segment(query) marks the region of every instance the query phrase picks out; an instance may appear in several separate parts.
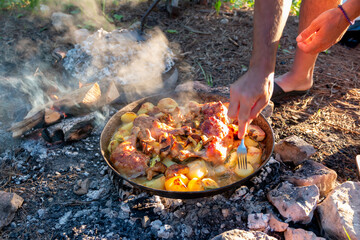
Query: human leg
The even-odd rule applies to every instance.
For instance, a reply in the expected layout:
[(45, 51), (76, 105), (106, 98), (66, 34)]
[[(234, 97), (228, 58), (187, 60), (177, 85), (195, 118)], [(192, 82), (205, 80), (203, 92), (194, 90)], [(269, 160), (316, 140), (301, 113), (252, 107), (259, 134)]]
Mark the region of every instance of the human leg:
[[(313, 84), (313, 73), (315, 64), (318, 54), (310, 54), (303, 52), (301, 49), (297, 48), (296, 49), (293, 66), (289, 72), (275, 79), (275, 81), (285, 92), (296, 91), (301, 91), (309, 89)], [(329, 9), (337, 7), (338, 4), (340, 4), (341, 0), (302, 0), (300, 11), (299, 26), (298, 33), (302, 32), (315, 18), (323, 12)]]

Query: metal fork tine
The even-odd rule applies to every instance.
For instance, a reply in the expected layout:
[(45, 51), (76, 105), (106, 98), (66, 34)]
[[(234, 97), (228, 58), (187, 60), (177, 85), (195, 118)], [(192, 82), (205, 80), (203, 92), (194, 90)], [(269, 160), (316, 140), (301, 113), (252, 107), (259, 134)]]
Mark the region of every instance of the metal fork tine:
[(242, 139), (240, 144), (237, 150), (238, 166), (239, 168), (243, 169), (247, 169), (247, 152), (246, 148), (244, 144), (244, 139)]

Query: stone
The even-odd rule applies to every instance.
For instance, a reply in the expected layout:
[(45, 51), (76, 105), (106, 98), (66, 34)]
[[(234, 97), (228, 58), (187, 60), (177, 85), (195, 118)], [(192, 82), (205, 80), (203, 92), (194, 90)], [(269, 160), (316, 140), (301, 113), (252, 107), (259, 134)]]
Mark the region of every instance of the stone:
[(292, 183), (297, 186), (307, 186), (316, 185), (319, 189), (321, 198), (322, 197), (326, 196), (331, 190), (335, 188), (336, 184), (337, 175), (335, 171), (327, 167), (320, 163), (310, 160), (306, 160), (296, 168), (294, 174), (285, 177), (286, 180)]
[(292, 184), (288, 182), (282, 182), (274, 189), (269, 192), (267, 196), (268, 200), (275, 206), (283, 217), (287, 219), (286, 222), (292, 221), (298, 223), (306, 224), (311, 222), (315, 208), (319, 199), (319, 190), (316, 185), (300, 187), (297, 187)]
[(274, 150), (275, 154), (279, 154), (283, 162), (291, 162), (297, 165), (301, 164), (304, 160), (312, 156), (316, 151), (314, 147), (306, 142), (302, 139), (301, 138), (294, 135), (292, 135), (280, 141), (276, 144), (275, 145)]
[(248, 227), (250, 230), (261, 231), (265, 231), (265, 230), (268, 226), (269, 221), (270, 217), (270, 214), (256, 213), (252, 214), (249, 214), (248, 217), (248, 224), (247, 222)]
[(75, 186), (74, 184), (74, 193), (80, 196), (83, 195), (87, 194), (89, 189), (90, 183), (90, 179), (88, 178), (84, 180), (79, 180)]
[(52, 24), (55, 30), (60, 32), (61, 31), (66, 31), (70, 29), (73, 25), (73, 16), (71, 15), (60, 12), (54, 12), (51, 16)]
[(220, 23), (223, 24), (228, 24), (229, 22), (230, 21), (226, 18), (224, 18), (220, 20)]
[(74, 39), (76, 43), (80, 43), (87, 39), (87, 38), (90, 34), (90, 32), (86, 29), (78, 29), (73, 32)]
[(142, 227), (145, 228), (146, 228), (150, 225), (151, 221), (148, 216), (145, 215), (142, 219)]
[(289, 227), (284, 234), (285, 240), (326, 240), (326, 239), (321, 237), (317, 237), (313, 232), (307, 231), (303, 229), (297, 229), (291, 228)]
[(360, 183), (356, 182), (348, 181), (338, 186), (337, 186), (317, 208), (317, 211), (319, 214), (322, 227), (328, 236), (334, 239), (349, 239), (346, 233), (346, 231), (351, 240), (360, 240)]
[(228, 209), (222, 209), (221, 211), (224, 218), (227, 218), (230, 214), (230, 210)]
[(279, 232), (285, 232), (289, 225), (290, 224), (283, 222), (273, 214), (271, 212), (269, 222), (269, 226), (272, 231)]
[(218, 235), (211, 239), (212, 240), (258, 240), (276, 240), (276, 238), (270, 236), (262, 232), (258, 231), (248, 231), (236, 229), (232, 229), (234, 230), (227, 231)]
[(9, 193), (4, 191), (0, 191), (0, 230), (5, 226), (9, 225), (13, 219), (17, 210), (22, 204), (24, 200), (23, 198), (18, 195), (14, 193)]

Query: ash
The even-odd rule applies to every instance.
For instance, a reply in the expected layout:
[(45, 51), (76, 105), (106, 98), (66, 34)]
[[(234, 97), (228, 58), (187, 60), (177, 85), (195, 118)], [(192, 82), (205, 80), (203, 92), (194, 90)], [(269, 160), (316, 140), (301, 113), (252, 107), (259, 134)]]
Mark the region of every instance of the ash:
[[(3, 228), (2, 236), (12, 239), (209, 239), (222, 232), (236, 228), (246, 229), (247, 214), (265, 212), (274, 208), (266, 199), (266, 194), (269, 189), (280, 182), (279, 163), (272, 159), (249, 184), (229, 192), (211, 197), (190, 200), (170, 199), (152, 195), (135, 189), (125, 182), (121, 183), (110, 170), (100, 154), (99, 141), (101, 131), (99, 127), (88, 138), (68, 144), (60, 145), (49, 145), (41, 139), (33, 140), (22, 140), (20, 145), (13, 149), (3, 152), (0, 156), (0, 163), (5, 173), (0, 178), (0, 185), (4, 185), (24, 198), (24, 203), (11, 224)], [(80, 182), (89, 181), (87, 192), (82, 195), (76, 192)]]
[(100, 29), (78, 45), (77, 43), (74, 48), (67, 52), (64, 62), (64, 68), (69, 72), (71, 76), (83, 83), (88, 83), (106, 79), (110, 79), (119, 84), (137, 84), (145, 80), (149, 80), (155, 81), (164, 73), (168, 71), (174, 66), (173, 55), (172, 51), (168, 47), (168, 43), (166, 38), (160, 30), (156, 30), (147, 36), (147, 40), (143, 42), (137, 42), (136, 33), (128, 30), (115, 30), (110, 32)]

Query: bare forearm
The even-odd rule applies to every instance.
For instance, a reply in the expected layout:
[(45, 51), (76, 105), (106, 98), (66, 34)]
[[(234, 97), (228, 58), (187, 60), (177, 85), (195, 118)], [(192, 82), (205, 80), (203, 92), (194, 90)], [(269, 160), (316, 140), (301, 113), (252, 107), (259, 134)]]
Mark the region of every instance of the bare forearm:
[(291, 0), (255, 0), (255, 6), (253, 42), (253, 51), (251, 60), (250, 67), (259, 67), (268, 74), (274, 71), (275, 65), (276, 53), (278, 46), (279, 40), (282, 34), (289, 12), (291, 4)]
[(343, 7), (351, 21), (352, 21), (358, 17), (359, 15), (360, 17), (360, 0), (347, 0), (343, 5)]

